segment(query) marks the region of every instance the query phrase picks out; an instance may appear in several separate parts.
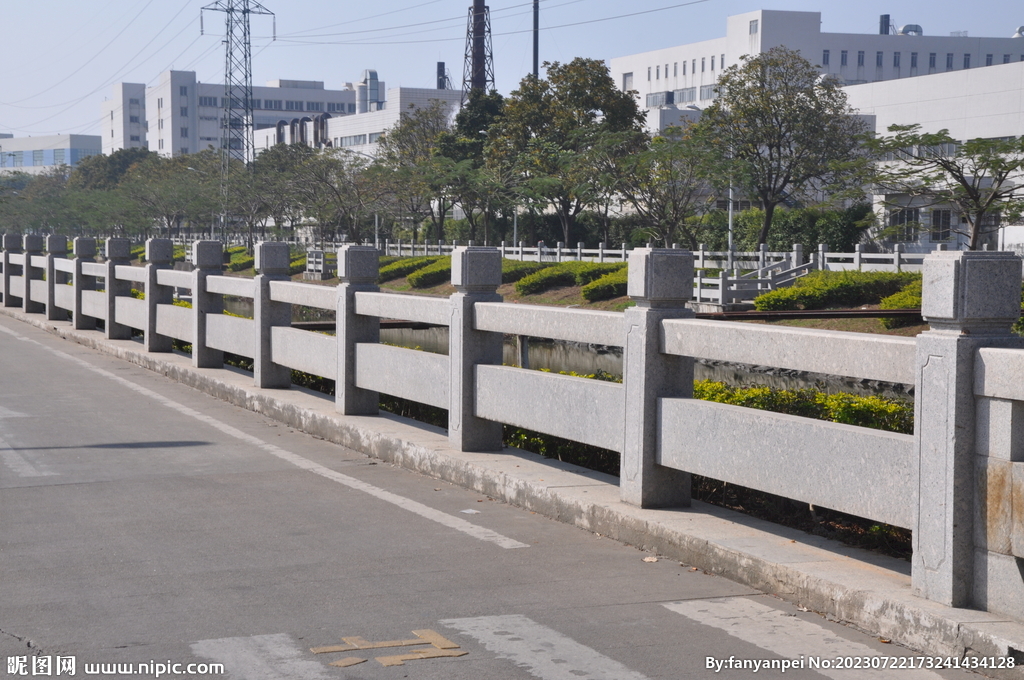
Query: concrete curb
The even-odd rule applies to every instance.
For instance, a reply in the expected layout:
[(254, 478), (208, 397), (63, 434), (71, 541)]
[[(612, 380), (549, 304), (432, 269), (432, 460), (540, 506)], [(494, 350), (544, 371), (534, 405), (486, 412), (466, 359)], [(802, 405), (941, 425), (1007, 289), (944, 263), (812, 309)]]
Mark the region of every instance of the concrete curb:
[(69, 323), (50, 321), (15, 310), (0, 308), (4, 314), (63, 338), (128, 361), (209, 394), (334, 443), (473, 490), (601, 535), (663, 555), (783, 598), (902, 645), (936, 656), (1015, 656), (1017, 669), (985, 672), (997, 678), (1024, 678), (1024, 622), (980, 611), (946, 607), (912, 595), (908, 564), (699, 502), (686, 509), (645, 510), (620, 502), (617, 479), (512, 448), (499, 453), (468, 453), (451, 450), (444, 430), (387, 414), (377, 417), (343, 416), (336, 413), (332, 399), (305, 389), (272, 390), (254, 388), (251, 375), (234, 369), (196, 369), (185, 355), (146, 353), (136, 341), (106, 340), (99, 331), (74, 331)]

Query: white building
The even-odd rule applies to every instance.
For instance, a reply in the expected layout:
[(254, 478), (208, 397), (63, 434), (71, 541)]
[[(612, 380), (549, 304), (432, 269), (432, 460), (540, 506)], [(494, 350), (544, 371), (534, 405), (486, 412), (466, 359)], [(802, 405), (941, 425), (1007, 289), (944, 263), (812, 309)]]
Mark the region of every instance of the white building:
[[(1024, 63), (1018, 61), (981, 69), (958, 70), (906, 80), (877, 82), (844, 87), (851, 107), (874, 118), (874, 131), (884, 135), (890, 125), (920, 124), (923, 132), (935, 133), (946, 128), (953, 139), (960, 141), (1024, 136)], [(879, 212), (883, 212), (882, 199), (901, 202), (907, 208), (902, 211), (887, 210), (887, 219), (890, 226), (897, 227), (902, 224), (918, 224), (919, 228), (896, 234), (894, 241), (907, 243), (907, 250), (929, 251), (940, 242), (953, 249), (961, 247), (968, 239), (953, 232), (957, 229), (958, 216), (947, 205), (927, 205), (921, 200), (912, 201), (891, 196), (875, 198)], [(997, 246), (997, 236), (993, 231), (985, 240), (992, 248)], [(989, 227), (995, 227), (1000, 216), (992, 215)]]
[(636, 90), (641, 105), (649, 111), (649, 125), (652, 130), (678, 120), (685, 110), (706, 107), (715, 96), (715, 85), (722, 70), (739, 62), (742, 56), (762, 53), (778, 45), (798, 51), (822, 71), (850, 84), (906, 79), (923, 75), (974, 70), (980, 67), (1024, 61), (1024, 34), (1003, 38), (978, 38), (963, 36), (926, 36), (920, 25), (906, 25), (894, 31), (889, 29), (887, 16), (883, 16), (879, 34), (822, 33), (820, 12), (761, 10), (728, 17), (725, 37), (611, 59), (611, 75), (623, 90)]
[(400, 87), (385, 91), (383, 82), (377, 82), (376, 71), (368, 70), (357, 87), (359, 98), (356, 115), (337, 116), (332, 115), (315, 118), (281, 118), (273, 128), (255, 131), (255, 145), (257, 153), (276, 144), (300, 142), (319, 147), (342, 148), (367, 156), (376, 155), (377, 141), (384, 132), (398, 123), (401, 115), (441, 100), (449, 105), (453, 116), (461, 103), (462, 90)]
[[(114, 87), (114, 96), (103, 104), (103, 152), (108, 153), (124, 148), (143, 146), (164, 156), (175, 156), (221, 146), (225, 88), (223, 84), (197, 82), (194, 71), (166, 71), (155, 86), (147, 88), (139, 84), (122, 83)], [(256, 129), (274, 127), (283, 118), (314, 118), (325, 113), (333, 116), (355, 114), (357, 105), (357, 90), (348, 82), (343, 90), (327, 90), (322, 81), (276, 80), (253, 88), (253, 122)]]
[(0, 173), (24, 172), (30, 174), (41, 174), (59, 166), (75, 167), (83, 158), (101, 153), (101, 136), (71, 134), (38, 136), (15, 138), (8, 134), (0, 134)]

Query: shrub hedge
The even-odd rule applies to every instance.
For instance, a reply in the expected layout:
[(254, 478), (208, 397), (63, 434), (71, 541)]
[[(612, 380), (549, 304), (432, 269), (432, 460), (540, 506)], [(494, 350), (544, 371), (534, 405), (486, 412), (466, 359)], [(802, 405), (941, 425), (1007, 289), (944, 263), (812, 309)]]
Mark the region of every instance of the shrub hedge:
[(416, 270), (407, 276), (407, 280), (413, 288), (429, 288), (449, 281), (451, 274), (451, 256), (444, 256), (446, 257), (436, 258), (434, 262)]
[(626, 263), (599, 263), (572, 261), (562, 263), (545, 268), (521, 279), (516, 284), (516, 289), (519, 294), (526, 295), (541, 293), (556, 287), (577, 285), (583, 286), (606, 274), (626, 267)]
[(897, 292), (920, 275), (908, 272), (872, 272), (842, 271), (838, 272), (818, 271), (797, 280), (791, 287), (778, 289), (758, 296), (754, 301), (755, 308), (760, 311), (806, 309), (823, 309), (833, 307), (851, 307), (866, 304), (877, 304), (884, 298)]
[[(896, 293), (882, 299), (879, 304), (879, 309), (920, 309), (922, 301), (922, 278), (918, 277)], [(880, 320), (884, 328), (891, 329), (913, 325), (922, 324), (922, 317), (883, 318)]]
[(625, 295), (627, 290), (628, 270), (624, 268), (605, 275), (583, 286), (581, 293), (583, 298), (591, 302), (615, 298)]
[(379, 268), (378, 282), (385, 282), (407, 276), (412, 273), (435, 262), (439, 259), (437, 256), (426, 256), (422, 257), (401, 258)]
[(732, 387), (720, 382), (705, 380), (694, 382), (694, 398), (841, 423), (907, 434), (913, 434), (913, 402), (873, 396), (863, 397), (846, 393), (828, 394), (815, 389), (783, 390), (760, 386), (744, 387)]
[(538, 271), (553, 266), (549, 263), (543, 263), (537, 262), (502, 259), (502, 284), (515, 283), (521, 279)]

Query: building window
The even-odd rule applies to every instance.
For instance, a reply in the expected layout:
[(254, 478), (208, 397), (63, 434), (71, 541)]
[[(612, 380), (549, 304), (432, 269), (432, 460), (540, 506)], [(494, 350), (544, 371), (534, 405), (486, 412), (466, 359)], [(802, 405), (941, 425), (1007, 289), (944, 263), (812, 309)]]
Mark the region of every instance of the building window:
[(180, 136), (183, 138), (188, 138), (189, 134), (189, 128), (187, 127), (184, 127), (180, 128)]
[(993, 65), (994, 61), (994, 55), (992, 54), (987, 54), (986, 57), (986, 66), (990, 66)]
[(686, 76), (687, 74), (687, 64), (684, 60), (683, 65), (683, 76)]
[(340, 147), (346, 147), (366, 144), (366, 135), (364, 134), (358, 135), (348, 136), (340, 138)]
[(163, 100), (162, 98), (158, 98), (157, 101), (157, 108), (160, 109), (163, 107)]
[(901, 62), (901, 52), (897, 51), (893, 53), (893, 67), (897, 69), (900, 68)]
[(674, 104), (674, 93), (671, 91), (659, 92), (651, 93), (646, 96), (646, 107), (649, 108)]
[(33, 150), (32, 154), (33, 156), (33, 166), (39, 166), (43, 165), (43, 150)]
[(723, 54), (721, 56), (720, 54), (719, 68), (724, 70), (725, 66), (725, 55)]
[(188, 116), (188, 107), (180, 107), (180, 114), (183, 118)]
[(827, 50), (823, 50), (822, 57), (822, 66), (830, 66), (830, 50), (825, 49)]
[(137, 123), (141, 122), (139, 116), (138, 116), (133, 115), (129, 116), (129, 122), (132, 123)]
[(707, 85), (701, 86), (700, 91), (700, 100), (709, 100), (714, 98), (716, 94), (716, 85)]
[(306, 102), (306, 110), (310, 111), (323, 112), (323, 102)]
[(655, 67), (655, 76), (657, 80), (660, 80), (660, 65)]
[(349, 103), (348, 106), (348, 112), (351, 113), (355, 113), (356, 111), (356, 104), (354, 103)]
[(749, 22), (749, 34), (752, 35), (759, 33), (759, 20), (756, 19)]
[(263, 103), (264, 104), (263, 108), (269, 110), (283, 110), (283, 100), (264, 100)]
[(963, 68), (965, 69), (969, 69), (970, 67), (970, 60), (971, 56), (968, 52), (964, 54), (963, 63)]
[(56, 165), (65, 164), (65, 149), (54, 149), (54, 164)]
[(892, 233), (891, 240), (894, 242), (913, 242), (917, 240), (917, 235), (919, 224), (919, 209), (915, 208), (904, 208), (904, 209), (892, 211), (889, 216), (889, 225)]
[(370, 133), (368, 136), (368, 143), (376, 143), (379, 139), (379, 138), (383, 136), (384, 132), (379, 132), (375, 133)]
[(865, 51), (858, 51), (857, 60), (857, 67), (865, 67)]
[(677, 77), (678, 75), (678, 62), (674, 62), (673, 65), (673, 77)]
[(293, 111), (303, 111), (303, 101), (297, 101), (285, 100), (285, 106), (286, 110)]
[(911, 60), (910, 67), (915, 70), (918, 66), (918, 53), (912, 51), (911, 56)]
[(187, 86), (180, 86), (179, 88), (179, 92), (180, 96), (187, 96), (188, 94), (188, 90)]
[(217, 107), (218, 105), (217, 97), (201, 96), (199, 98), (198, 105), (202, 107)]
[(947, 209), (935, 209), (931, 211), (931, 222), (930, 241), (937, 242), (949, 241), (951, 237), (951, 217), (952, 211)]
[(714, 71), (715, 69), (715, 56), (712, 56), (711, 59), (711, 64), (710, 62), (711, 70)]
[(705, 72), (706, 68), (706, 58), (701, 58), (701, 73)]
[(129, 100), (129, 104), (132, 105), (140, 105), (140, 100), (136, 98), (130, 98)]
[(848, 51), (846, 50), (842, 50), (841, 53), (841, 66), (844, 67), (848, 65)]
[(666, 62), (664, 71), (666, 80), (669, 76), (669, 66)]
[(952, 53), (947, 53), (946, 58), (946, 70), (953, 70), (953, 66), (954, 54)]
[(696, 101), (697, 92), (695, 87), (691, 87), (673, 91), (674, 101), (677, 104), (687, 104)]
[(162, 130), (164, 125), (164, 121), (161, 117), (159, 120), (158, 118), (158, 129), (161, 130)]
[(131, 135), (129, 140), (133, 142), (137, 142), (141, 141), (140, 136), (138, 135)]
[(652, 68), (648, 66), (647, 73), (647, 81), (650, 82), (652, 78)]
[(164, 141), (163, 139), (159, 139), (158, 142), (158, 148), (159, 150), (163, 150), (164, 146)]
[(883, 67), (883, 60), (884, 56), (882, 51), (878, 51), (876, 54), (876, 67), (881, 68)]
[(933, 70), (936, 66), (936, 62), (937, 54), (935, 53), (930, 53), (929, 56), (929, 68)]
[(1010, 61), (1010, 56), (1012, 56), (1008, 54), (1004, 54), (1002, 63), (1006, 64), (1011, 62)]

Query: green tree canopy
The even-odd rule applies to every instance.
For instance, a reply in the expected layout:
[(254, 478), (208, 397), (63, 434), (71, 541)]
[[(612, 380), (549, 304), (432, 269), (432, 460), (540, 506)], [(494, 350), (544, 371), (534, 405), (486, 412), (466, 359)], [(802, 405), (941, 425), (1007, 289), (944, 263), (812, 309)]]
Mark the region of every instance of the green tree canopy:
[(1024, 209), (1024, 136), (1001, 139), (975, 139), (964, 142), (955, 141), (944, 128), (936, 133), (925, 133), (916, 125), (890, 125), (887, 135), (876, 137), (869, 145), (880, 157), (875, 178), (878, 191), (891, 197), (886, 203), (893, 208), (906, 208), (908, 200), (916, 206), (948, 205), (965, 220), (964, 228), (959, 228), (959, 220), (954, 220), (950, 231), (967, 236), (969, 250), (979, 249), (983, 236), (997, 228), (997, 220), (986, 220), (990, 215), (1018, 216)]
[(733, 159), (720, 183), (724, 184), (730, 181), (758, 199), (764, 212), (759, 242), (766, 244), (776, 206), (784, 202), (800, 202), (819, 196), (845, 196), (843, 192), (860, 186), (868, 165), (867, 156), (860, 150), (866, 123), (855, 115), (836, 79), (820, 75), (815, 66), (797, 52), (783, 47), (776, 47), (766, 52), (743, 58), (743, 63), (727, 68), (721, 75), (717, 87), (717, 98), (703, 113), (698, 129), (706, 144)]
[(574, 224), (579, 213), (600, 198), (602, 184), (597, 176), (598, 170), (589, 154), (607, 133), (642, 132), (645, 114), (640, 111), (632, 94), (618, 90), (604, 62), (599, 60), (577, 58), (568, 64), (546, 63), (547, 79), (538, 79), (528, 75), (506, 101), (504, 112), (492, 128), (486, 145), (489, 163), (514, 168), (521, 177), (520, 185), (527, 198), (550, 205), (559, 217), (565, 243), (570, 242)]

